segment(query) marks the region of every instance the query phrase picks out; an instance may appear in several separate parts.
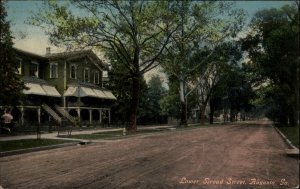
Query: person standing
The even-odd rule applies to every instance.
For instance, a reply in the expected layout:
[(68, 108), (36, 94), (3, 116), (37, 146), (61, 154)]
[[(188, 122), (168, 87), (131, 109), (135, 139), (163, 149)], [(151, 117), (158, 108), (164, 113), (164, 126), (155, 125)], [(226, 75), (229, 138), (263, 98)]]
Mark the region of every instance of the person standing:
[(9, 130), (7, 131), (11, 132), (13, 124), (12, 126), (13, 115), (12, 117), (10, 110), (6, 110), (5, 112), (1, 117), (2, 120), (3, 118), (4, 125), (4, 129)]

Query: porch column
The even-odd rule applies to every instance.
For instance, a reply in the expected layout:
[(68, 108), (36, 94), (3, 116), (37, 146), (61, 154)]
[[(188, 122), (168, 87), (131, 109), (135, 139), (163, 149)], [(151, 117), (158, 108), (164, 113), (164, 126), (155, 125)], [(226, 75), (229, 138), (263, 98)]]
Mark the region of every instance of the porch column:
[(65, 109), (66, 105), (66, 97), (65, 96), (62, 97), (63, 99), (62, 98), (63, 102), (63, 106)]
[(80, 108), (77, 108), (78, 120), (81, 121)]
[(109, 126), (111, 122), (111, 113), (109, 108), (108, 113), (108, 118), (109, 120), (108, 121)]
[(23, 127), (24, 123), (24, 108), (22, 105), (20, 109), (21, 113), (21, 124)]
[(99, 122), (101, 125), (102, 121), (102, 109), (100, 109), (99, 112)]
[(89, 109), (89, 120), (91, 126), (92, 124), (92, 109)]
[(66, 98), (65, 94), (67, 89), (67, 62), (65, 59), (64, 64), (63, 79), (63, 106), (65, 109), (66, 105)]
[(37, 108), (38, 118), (38, 123), (40, 126), (41, 120), (41, 108), (39, 107)]

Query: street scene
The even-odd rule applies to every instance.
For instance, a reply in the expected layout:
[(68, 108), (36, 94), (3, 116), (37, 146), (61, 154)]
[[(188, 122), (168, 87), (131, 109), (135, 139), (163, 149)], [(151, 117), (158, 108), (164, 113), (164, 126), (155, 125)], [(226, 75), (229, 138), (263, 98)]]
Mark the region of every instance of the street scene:
[(119, 140), (104, 141), (100, 140), (88, 145), (80, 146), (73, 146), (27, 154), (22, 154), (0, 158), (1, 174), (1, 187), (6, 188), (125, 188), (254, 188), (295, 188), (299, 183), (299, 158), (288, 157), (285, 153), (287, 146), (273, 127), (265, 121), (238, 124), (190, 129), (179, 131), (170, 131), (157, 134), (152, 134)]
[(89, 0), (32, 0), (16, 1), (0, 0), (0, 7), (0, 153), (0, 189), (88, 188), (144, 188), (263, 189), (299, 189), (299, 141), (300, 107), (300, 0), (276, 1), (245, 1), (145, 0)]

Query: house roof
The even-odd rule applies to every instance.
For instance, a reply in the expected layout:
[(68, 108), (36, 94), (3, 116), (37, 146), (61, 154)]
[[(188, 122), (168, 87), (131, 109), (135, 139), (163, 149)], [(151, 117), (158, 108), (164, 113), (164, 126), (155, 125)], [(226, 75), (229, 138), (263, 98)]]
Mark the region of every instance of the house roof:
[(26, 76), (24, 76), (22, 77), (22, 81), (24, 81), (26, 83), (32, 83), (43, 84), (47, 84), (48, 85), (47, 81), (44, 80), (39, 78)]
[(16, 48), (14, 48), (16, 52), (17, 52), (24, 55), (31, 57), (32, 57), (39, 59), (46, 60), (48, 59), (44, 56), (30, 52), (26, 51)]
[(80, 82), (76, 82), (74, 83), (70, 83), (68, 86), (68, 88), (64, 95), (67, 96), (85, 97), (88, 96), (92, 97), (108, 99), (115, 100), (117, 99), (110, 90), (105, 89), (93, 84), (89, 83)]
[(99, 69), (104, 70), (108, 70), (108, 65), (106, 64), (102, 61), (99, 58), (92, 50), (80, 50), (78, 51), (71, 51), (67, 52), (57, 53), (46, 54), (45, 57), (46, 57), (50, 60), (54, 60), (61, 59), (71, 60), (79, 58), (85, 57), (85, 56), (89, 58), (91, 62), (93, 62)]
[(73, 60), (79, 58), (86, 57), (84, 56), (88, 57), (91, 62), (101, 70), (108, 70), (108, 65), (106, 64), (102, 61), (100, 59), (92, 50), (85, 50), (73, 51), (58, 53), (52, 53), (44, 55), (40, 55), (30, 52), (26, 51), (16, 48), (14, 48), (16, 51), (22, 54), (39, 59), (46, 60), (59, 60), (57, 59)]

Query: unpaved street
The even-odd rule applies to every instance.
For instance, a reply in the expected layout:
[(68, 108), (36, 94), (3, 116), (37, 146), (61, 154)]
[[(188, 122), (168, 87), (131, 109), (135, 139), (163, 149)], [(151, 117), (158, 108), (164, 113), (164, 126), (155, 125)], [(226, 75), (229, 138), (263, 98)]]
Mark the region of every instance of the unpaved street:
[(275, 129), (265, 122), (244, 124), (208, 127), (178, 131), (172, 131), (124, 139), (115, 141), (99, 142), (83, 146), (75, 146), (27, 154), (4, 157), (0, 158), (0, 185), (4, 188), (26, 188), (30, 189), (55, 188), (103, 188), (107, 189), (114, 188), (151, 188), (155, 189), (164, 188), (244, 188), (288, 188), (299, 185), (299, 160), (285, 156), (286, 145)]

